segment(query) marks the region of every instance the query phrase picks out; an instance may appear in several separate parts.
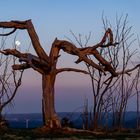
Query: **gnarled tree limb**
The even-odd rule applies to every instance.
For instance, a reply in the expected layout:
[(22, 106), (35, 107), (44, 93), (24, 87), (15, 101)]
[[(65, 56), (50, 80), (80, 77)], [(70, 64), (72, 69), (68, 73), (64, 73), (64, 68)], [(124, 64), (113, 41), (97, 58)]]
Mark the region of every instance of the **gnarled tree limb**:
[[(30, 37), (34, 48), (36, 52), (39, 57), (40, 58), (48, 62), (49, 62), (49, 60), (48, 56), (44, 50), (41, 45), (38, 37), (35, 30), (33, 25), (31, 21), (32, 20), (28, 20), (24, 21), (16, 21), (4, 22), (0, 22), (0, 28), (14, 28), (14, 31), (17, 29), (27, 29), (28, 33)], [(7, 36), (11, 34), (14, 33), (12, 32), (9, 34), (7, 34)]]
[[(60, 49), (61, 49), (66, 52), (73, 55), (76, 55), (80, 58), (75, 62), (78, 63), (82, 61), (83, 61), (97, 69), (105, 73), (105, 71), (109, 71), (113, 76), (117, 76), (117, 74), (109, 62), (108, 62), (101, 56), (97, 50), (98, 47), (105, 47), (114, 46), (118, 44), (119, 43), (114, 43), (113, 40), (113, 34), (111, 29), (109, 28), (108, 28), (103, 37), (101, 40), (101, 42), (96, 45), (92, 47), (82, 48), (78, 48), (73, 44), (67, 41), (63, 40), (59, 40), (55, 39), (54, 43), (53, 43), (50, 55), (51, 56), (50, 60), (51, 59), (53, 55), (54, 58), (54, 54), (56, 54), (55, 58), (59, 53)], [(88, 59), (87, 55), (94, 55), (97, 60), (104, 66), (102, 67), (100, 66), (95, 63), (90, 59)]]
[(14, 28), (11, 32), (7, 33), (0, 34), (0, 36), (7, 36), (14, 33), (16, 30), (16, 28)]
[(79, 50), (79, 48), (78, 48), (73, 44), (67, 41), (63, 40), (57, 40), (55, 46), (56, 44), (56, 48), (59, 48), (68, 53), (73, 55), (77, 55), (79, 58), (80, 59), (87, 63), (88, 64), (101, 71), (104, 73), (105, 73), (104, 69), (100, 66), (95, 63), (91, 60), (87, 58), (87, 57), (84, 53)]
[[(7, 50), (0, 51), (2, 53), (6, 55), (12, 55), (20, 59), (19, 60), (21, 63), (22, 61), (28, 63), (26, 64), (27, 66), (26, 68), (25, 64), (23, 65), (16, 66), (17, 67), (20, 67), (20, 69), (23, 68), (23, 69), (28, 68), (30, 67), (28, 66), (32, 67), (32, 68), (40, 73), (47, 72), (49, 68), (49, 64), (45, 61), (40, 59), (36, 56), (29, 53), (22, 53), (15, 49), (5, 49)], [(14, 67), (12, 68), (15, 68), (15, 66)]]
[(87, 71), (74, 68), (59, 68), (61, 69), (57, 69), (56, 72), (56, 73), (67, 72), (72, 72), (70, 71), (75, 72), (79, 72), (85, 74), (89, 74)]
[(113, 42), (113, 34), (111, 29), (109, 28), (108, 28), (105, 33), (100, 43), (98, 44), (102, 45), (106, 42), (107, 38), (109, 39), (109, 43), (112, 44)]
[(36, 52), (39, 57), (40, 58), (48, 62), (49, 62), (49, 57), (48, 56), (42, 47), (39, 40), (38, 35), (37, 35), (33, 25), (31, 21), (32, 20), (28, 20), (26, 23), (27, 27), (27, 30), (32, 42), (34, 48)]
[(27, 69), (32, 67), (28, 64), (26, 63), (22, 63), (24, 64), (16, 64), (12, 66), (13, 70), (22, 70)]
[(21, 23), (13, 21), (9, 21), (11, 22), (0, 22), (0, 28), (10, 28), (23, 29), (27, 29), (26, 22), (28, 21), (24, 21)]
[(22, 53), (19, 51), (15, 49), (6, 49), (2, 51), (0, 51), (0, 53), (3, 53), (5, 55), (12, 55), (18, 58), (19, 58), (20, 61), (24, 61), (27, 62), (32, 61), (32, 60), (41, 65), (45, 67), (45, 66), (48, 67), (49, 65), (46, 61), (42, 60), (36, 56), (32, 54), (28, 53)]

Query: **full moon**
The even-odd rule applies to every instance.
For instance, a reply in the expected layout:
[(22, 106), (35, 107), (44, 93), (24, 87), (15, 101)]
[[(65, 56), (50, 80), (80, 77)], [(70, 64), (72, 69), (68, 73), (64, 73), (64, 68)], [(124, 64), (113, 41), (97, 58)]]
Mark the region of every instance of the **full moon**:
[(15, 45), (18, 46), (21, 44), (20, 41), (16, 40), (18, 41), (15, 41)]

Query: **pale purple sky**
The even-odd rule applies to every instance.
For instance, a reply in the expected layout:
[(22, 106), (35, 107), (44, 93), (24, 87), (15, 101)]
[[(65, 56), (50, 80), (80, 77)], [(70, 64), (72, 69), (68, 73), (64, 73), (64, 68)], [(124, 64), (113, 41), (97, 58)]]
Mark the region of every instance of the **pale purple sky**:
[[(101, 18), (103, 10), (105, 14), (113, 24), (115, 21), (116, 14), (120, 15), (124, 14), (128, 14), (129, 24), (133, 26), (133, 30), (136, 34), (140, 34), (140, 27), (139, 29), (140, 21), (139, 15), (140, 11), (140, 7), (139, 9), (140, 1), (138, 0), (76, 0), (15, 0), (2, 0), (0, 4), (0, 21), (19, 20), (24, 20), (31, 19), (35, 27), (38, 34), (43, 47), (49, 53), (50, 48), (51, 44), (56, 36), (60, 39), (65, 39), (65, 36), (71, 37), (69, 30), (71, 30), (77, 34), (80, 33), (84, 35), (88, 34), (91, 30), (93, 35), (91, 40), (91, 44), (97, 43), (97, 42), (103, 33), (103, 27)], [(56, 111), (71, 111), (83, 104), (85, 96), (88, 96), (90, 104), (92, 100), (91, 84), (89, 79), (87, 75), (82, 74), (72, 73), (65, 73), (58, 76), (56, 82)], [(34, 112), (41, 112), (41, 93), (42, 95), (41, 86), (41, 76), (37, 73), (31, 70), (27, 70), (23, 80), (23, 84), (18, 92), (14, 102), (15, 106), (14, 109), (10, 109), (10, 113), (20, 113), (27, 112), (25, 113)], [(75, 66), (78, 68), (85, 68), (83, 64), (76, 66), (74, 63), (75, 57), (63, 54), (59, 62), (58, 66)], [(24, 51), (26, 50), (30, 43), (29, 37), (25, 31), (18, 31), (17, 39), (21, 42), (21, 50)], [(12, 36), (8, 41), (6, 46), (10, 46), (10, 39), (12, 40)], [(31, 47), (30, 52), (35, 53)]]

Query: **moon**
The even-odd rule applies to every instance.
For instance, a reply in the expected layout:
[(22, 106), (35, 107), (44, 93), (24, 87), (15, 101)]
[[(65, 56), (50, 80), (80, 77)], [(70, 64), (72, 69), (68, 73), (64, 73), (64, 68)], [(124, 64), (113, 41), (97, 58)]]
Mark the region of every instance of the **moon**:
[(16, 40), (18, 41), (15, 41), (15, 45), (18, 46), (21, 44), (20, 41)]

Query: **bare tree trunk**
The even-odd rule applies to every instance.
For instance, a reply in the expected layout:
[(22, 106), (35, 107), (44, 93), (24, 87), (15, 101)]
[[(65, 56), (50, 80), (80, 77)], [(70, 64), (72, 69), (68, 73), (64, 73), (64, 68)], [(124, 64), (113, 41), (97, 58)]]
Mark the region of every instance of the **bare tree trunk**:
[(2, 108), (0, 106), (0, 122), (1, 122), (3, 118), (2, 113)]
[(44, 106), (44, 101), (43, 103), (44, 100), (42, 98), (42, 114), (43, 126), (45, 126), (45, 119)]
[(139, 93), (137, 93), (137, 129), (139, 129)]
[(83, 129), (88, 129), (89, 127), (89, 120), (88, 107), (88, 99), (86, 97), (84, 103), (83, 116)]
[(95, 112), (94, 119), (94, 123), (93, 121), (94, 125), (93, 123), (94, 127), (94, 130), (97, 130), (98, 128), (98, 114), (99, 116), (98, 112)]
[(48, 75), (43, 75), (42, 78), (43, 98), (44, 114), (44, 119), (45, 123), (44, 121), (45, 126), (46, 126), (50, 128), (57, 128), (61, 127), (61, 125), (60, 120), (55, 111), (54, 98), (54, 87), (55, 79), (56, 75), (52, 74), (46, 74)]
[(135, 84), (136, 93), (137, 107), (137, 123), (136, 121), (137, 125), (137, 129), (139, 129), (139, 92), (138, 88), (139, 84), (138, 86), (140, 75), (140, 69), (139, 67), (136, 75), (136, 86)]

